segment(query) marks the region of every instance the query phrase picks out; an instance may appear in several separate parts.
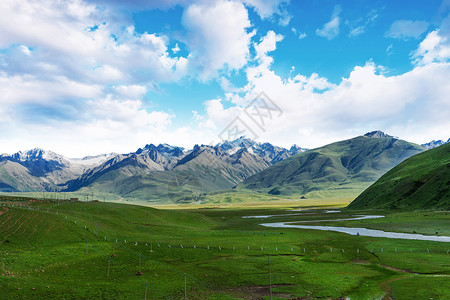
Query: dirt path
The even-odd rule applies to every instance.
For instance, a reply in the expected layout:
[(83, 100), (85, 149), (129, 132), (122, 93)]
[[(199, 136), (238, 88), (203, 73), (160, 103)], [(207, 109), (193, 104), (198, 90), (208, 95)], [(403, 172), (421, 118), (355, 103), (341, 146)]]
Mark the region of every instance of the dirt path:
[(450, 275), (446, 274), (424, 274), (412, 272), (411, 270), (401, 269), (397, 268), (387, 265), (380, 264), (379, 267), (380, 266), (387, 269), (406, 274), (404, 275), (399, 275), (395, 277), (382, 282), (380, 286), (387, 293), (383, 296), (382, 300), (395, 300), (392, 296), (392, 290), (391, 283), (400, 280), (407, 279), (418, 276), (421, 277), (450, 277)]
[[(25, 234), (25, 233), (27, 230), (29, 226), (33, 224), (33, 222), (29, 222), (23, 229), (25, 229), (19, 234)], [(34, 218), (39, 216), (39, 214), (35, 214), (37, 215), (34, 215), (32, 219), (34, 219)]]
[(404, 273), (416, 275), (421, 275), (421, 274), (413, 272), (410, 270), (396, 268), (388, 265), (380, 264), (381, 267), (394, 271), (402, 273)]
[(405, 276), (392, 278), (381, 283), (381, 288), (387, 293), (383, 296), (382, 300), (395, 300), (392, 296), (392, 289), (390, 285), (393, 282), (400, 280), (407, 279), (413, 277), (412, 275), (410, 276)]
[[(17, 228), (12, 232), (5, 236), (1, 242), (0, 243), (1, 244), (9, 237), (17, 232), (23, 225), (29, 221), (32, 222), (33, 218), (37, 216), (37, 214), (35, 215), (30, 215), (24, 220), (19, 224), (18, 228)], [(16, 221), (14, 225), (18, 222)], [(11, 228), (10, 226), (8, 229)]]
[[(10, 213), (6, 219), (7, 220), (5, 220), (0, 224), (0, 228), (1, 227), (9, 221), (14, 214), (15, 213)], [(6, 213), (5, 211), (4, 213)], [(9, 212), (9, 209), (8, 210)]]
[(36, 224), (32, 234), (33, 236), (35, 232), (36, 232), (37, 228), (42, 222), (45, 218), (45, 217), (44, 215), (40, 222)]
[(26, 213), (22, 213), (22, 215), (20, 217), (16, 219), (14, 223), (2, 230), (1, 232), (5, 232), (7, 231), (16, 225), (19, 221), (25, 214)]
[(9, 210), (9, 208), (7, 207), (3, 207), (2, 211), (1, 209), (0, 212), (0, 216), (8, 212)]

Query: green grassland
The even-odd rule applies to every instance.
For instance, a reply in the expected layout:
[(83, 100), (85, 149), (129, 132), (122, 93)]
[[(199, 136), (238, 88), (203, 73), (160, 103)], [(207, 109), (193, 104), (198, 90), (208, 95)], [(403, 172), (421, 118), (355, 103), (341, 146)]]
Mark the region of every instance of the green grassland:
[[(279, 195), (273, 195), (251, 191), (244, 189), (234, 189), (198, 194), (197, 201), (185, 203), (180, 203), (169, 201), (155, 203), (144, 199), (134, 198), (123, 198), (115, 194), (103, 192), (90, 188), (84, 188), (76, 192), (60, 192), (56, 193), (30, 192), (7, 193), (12, 197), (24, 197), (42, 199), (64, 199), (77, 198), (82, 201), (94, 199), (103, 202), (109, 202), (139, 205), (173, 209), (196, 208), (224, 208), (237, 207), (241, 208), (262, 207), (279, 207), (300, 206), (304, 207), (335, 206), (342, 207), (348, 205), (357, 195), (350, 195), (346, 198), (339, 194), (326, 193), (327, 197), (324, 197), (325, 194), (316, 195), (316, 197), (303, 197), (300, 195), (291, 195), (287, 196)], [(179, 190), (177, 195), (182, 195), (185, 191)], [(166, 186), (166, 198), (168, 194)]]
[[(391, 296), (397, 299), (410, 299), (417, 295), (421, 298), (445, 299), (450, 297), (449, 278), (450, 272), (448, 243), (363, 237), (325, 231), (272, 228), (261, 227), (261, 219), (241, 218), (248, 215), (286, 214), (287, 207), (257, 208), (166, 210), (113, 203), (56, 201), (30, 202), (25, 199), (17, 199), (0, 209), (4, 213), (0, 217), (0, 299), (76, 299), (85, 298), (124, 299), (144, 299), (147, 287), (147, 299), (183, 299), (185, 274), (188, 299), (269, 299), (268, 261), (270, 257), (272, 291), (274, 299), (293, 299), (301, 296), (307, 299), (337, 299), (344, 296), (353, 299), (378, 299)], [(374, 228), (431, 234), (438, 228), (442, 233), (448, 233), (450, 218), (445, 212), (431, 216), (412, 212), (405, 214), (391, 214), (382, 220), (345, 221), (345, 226), (359, 226), (363, 223)], [(282, 216), (270, 218), (270, 222), (297, 220), (322, 220), (331, 216), (320, 209), (300, 216)], [(348, 216), (349, 211), (333, 214), (337, 218)], [(135, 275), (139, 270), (140, 255), (142, 275)], [(435, 217), (439, 219), (439, 223), (434, 222)]]

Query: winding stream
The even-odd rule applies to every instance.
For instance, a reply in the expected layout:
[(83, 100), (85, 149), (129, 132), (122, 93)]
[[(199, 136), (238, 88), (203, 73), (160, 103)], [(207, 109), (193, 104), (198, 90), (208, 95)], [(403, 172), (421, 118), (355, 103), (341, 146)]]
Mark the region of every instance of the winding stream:
[[(259, 224), (266, 227), (281, 228), (290, 228), (309, 229), (330, 231), (334, 231), (354, 235), (373, 237), (379, 237), (399, 239), (419, 240), (445, 242), (450, 242), (450, 236), (436, 236), (416, 234), (393, 232), (387, 232), (387, 231), (371, 229), (355, 227), (324, 226), (314, 225), (301, 225), (296, 223), (320, 222), (354, 220), (358, 220), (380, 218), (385, 217), (380, 215), (360, 215), (350, 218), (321, 220), (285, 222), (265, 223)], [(253, 217), (268, 218), (273, 216), (255, 216)], [(275, 215), (279, 217), (283, 215)]]

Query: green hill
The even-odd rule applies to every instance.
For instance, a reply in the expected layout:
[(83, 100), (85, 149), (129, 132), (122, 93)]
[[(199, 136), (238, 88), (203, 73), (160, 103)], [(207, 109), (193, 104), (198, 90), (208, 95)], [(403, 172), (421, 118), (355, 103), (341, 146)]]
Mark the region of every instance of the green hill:
[(349, 197), (356, 196), (387, 171), (407, 158), (424, 150), (418, 145), (388, 136), (379, 132), (377, 132), (327, 145), (323, 147), (304, 152), (282, 161), (246, 179), (241, 186), (245, 188), (277, 195), (300, 195), (310, 197), (325, 197), (330, 196)]
[(378, 208), (401, 209), (413, 210), (416, 209), (437, 209), (450, 210), (450, 143), (439, 147), (416, 155), (406, 160), (388, 172), (366, 190), (347, 207), (353, 209), (367, 209)]

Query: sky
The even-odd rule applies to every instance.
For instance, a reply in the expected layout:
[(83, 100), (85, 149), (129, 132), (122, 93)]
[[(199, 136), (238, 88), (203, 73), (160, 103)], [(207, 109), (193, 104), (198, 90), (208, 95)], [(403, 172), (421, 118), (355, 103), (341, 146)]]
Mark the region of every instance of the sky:
[(450, 137), (450, 0), (409, 1), (363, 0), (334, 1), (328, 0), (301, 1), (275, 0), (128, 0), (1, 0), (0, 5), (0, 153), (10, 153), (39, 147), (70, 157), (80, 157), (112, 152), (127, 153), (149, 144), (166, 143), (191, 149), (196, 144), (214, 144), (240, 135), (286, 147), (296, 144), (302, 147), (312, 148), (378, 130), (418, 144)]

